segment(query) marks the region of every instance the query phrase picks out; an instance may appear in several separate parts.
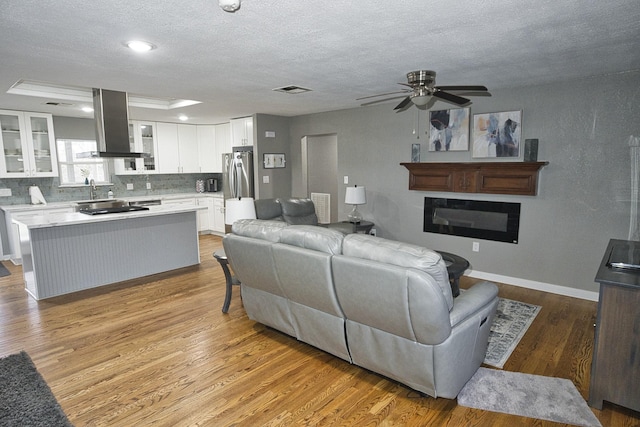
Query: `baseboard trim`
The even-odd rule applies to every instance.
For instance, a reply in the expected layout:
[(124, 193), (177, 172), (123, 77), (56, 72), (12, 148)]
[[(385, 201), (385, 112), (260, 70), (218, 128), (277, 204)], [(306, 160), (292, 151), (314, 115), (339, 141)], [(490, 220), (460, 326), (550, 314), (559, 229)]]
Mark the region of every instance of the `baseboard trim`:
[(598, 292), (584, 290), (562, 286), (541, 282), (507, 276), (500, 275), (472, 270), (467, 270), (464, 274), (470, 277), (497, 282), (526, 288), (536, 290), (567, 296), (592, 301), (598, 301), (599, 296)]

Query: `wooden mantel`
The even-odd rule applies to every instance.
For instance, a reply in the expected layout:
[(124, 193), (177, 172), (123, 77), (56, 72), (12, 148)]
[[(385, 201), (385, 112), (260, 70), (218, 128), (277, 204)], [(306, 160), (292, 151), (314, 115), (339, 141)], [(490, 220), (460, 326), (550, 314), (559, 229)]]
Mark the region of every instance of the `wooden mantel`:
[(422, 163), (400, 163), (409, 170), (409, 190), (448, 192), (478, 193), (520, 195), (528, 195), (535, 196), (537, 191), (537, 179), (539, 170), (549, 162), (470, 162), (462, 163), (450, 162), (444, 163), (424, 162)]

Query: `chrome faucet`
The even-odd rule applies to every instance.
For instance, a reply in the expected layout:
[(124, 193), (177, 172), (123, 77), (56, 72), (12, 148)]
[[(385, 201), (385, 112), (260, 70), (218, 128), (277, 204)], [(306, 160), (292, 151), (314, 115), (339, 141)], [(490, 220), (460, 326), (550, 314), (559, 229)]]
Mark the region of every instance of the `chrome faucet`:
[(95, 200), (96, 198), (96, 189), (95, 180), (93, 179), (91, 179), (89, 183), (90, 189), (90, 200)]

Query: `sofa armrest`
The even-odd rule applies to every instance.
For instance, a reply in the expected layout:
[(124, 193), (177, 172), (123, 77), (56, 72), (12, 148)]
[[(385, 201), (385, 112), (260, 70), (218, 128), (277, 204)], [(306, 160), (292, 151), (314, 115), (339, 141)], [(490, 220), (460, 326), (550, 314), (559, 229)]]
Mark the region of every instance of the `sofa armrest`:
[(454, 304), (450, 314), (450, 320), (452, 328), (474, 314), (497, 298), (498, 288), (494, 283), (488, 282), (481, 282), (474, 285), (469, 289), (464, 291), (454, 300)]

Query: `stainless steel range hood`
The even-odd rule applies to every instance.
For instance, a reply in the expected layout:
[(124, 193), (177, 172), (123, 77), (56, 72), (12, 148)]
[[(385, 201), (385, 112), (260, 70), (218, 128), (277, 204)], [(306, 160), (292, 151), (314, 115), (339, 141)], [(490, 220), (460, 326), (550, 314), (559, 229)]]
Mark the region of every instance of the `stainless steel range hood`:
[(77, 157), (108, 158), (133, 158), (148, 157), (143, 153), (139, 153), (131, 152), (130, 145), (128, 107), (128, 98), (127, 93), (102, 89), (97, 89), (93, 88), (93, 94), (94, 114), (96, 129), (97, 151), (82, 153), (77, 154)]

